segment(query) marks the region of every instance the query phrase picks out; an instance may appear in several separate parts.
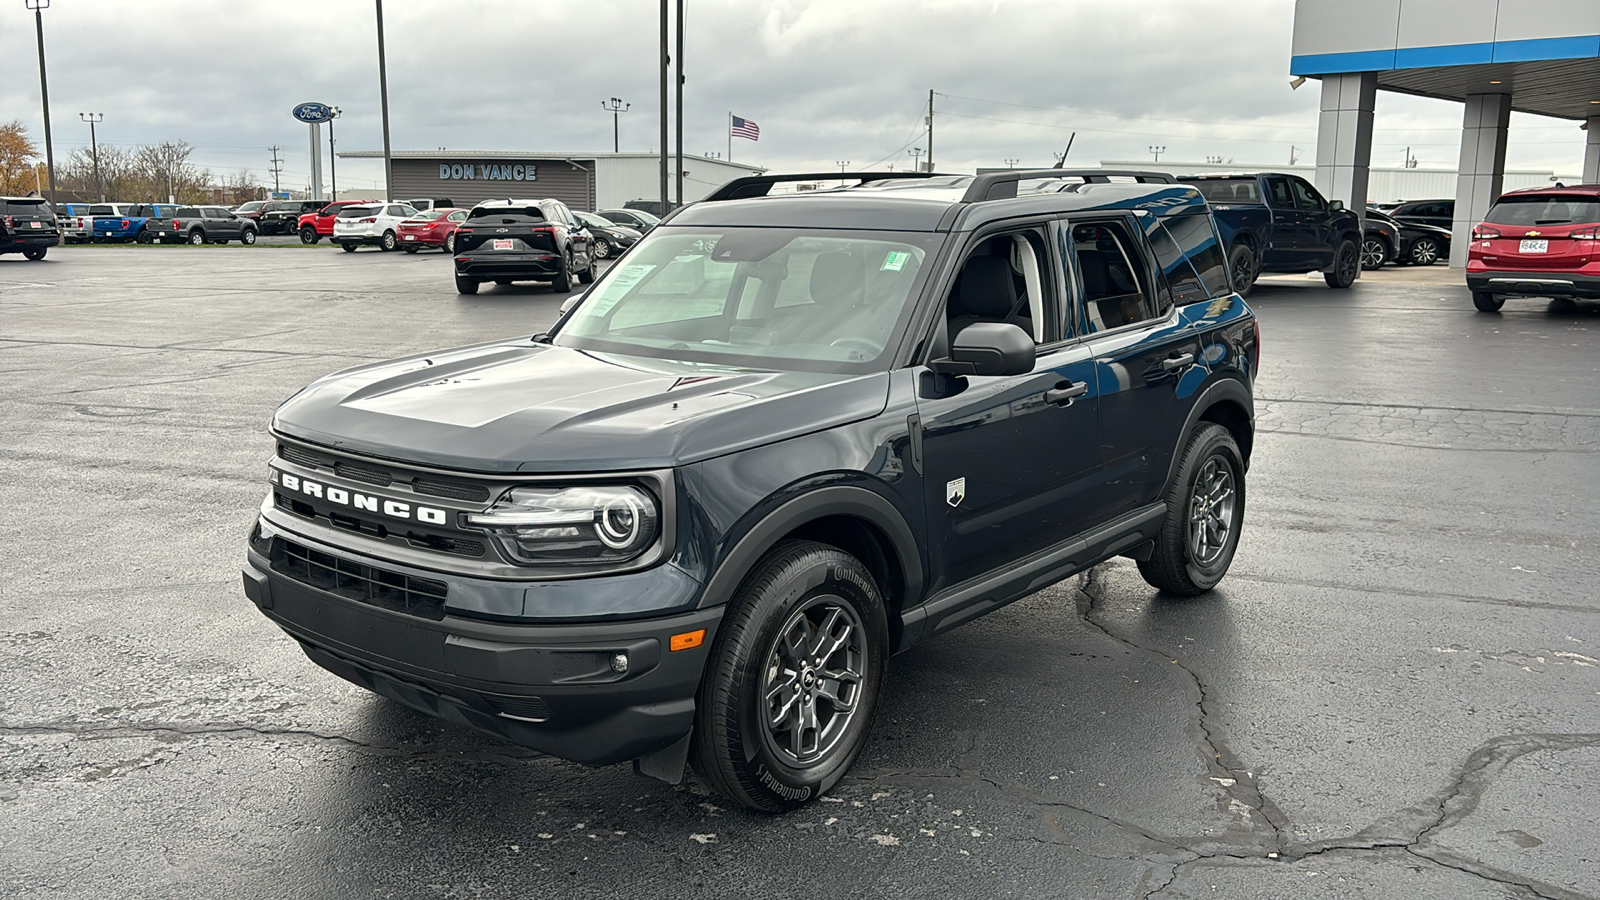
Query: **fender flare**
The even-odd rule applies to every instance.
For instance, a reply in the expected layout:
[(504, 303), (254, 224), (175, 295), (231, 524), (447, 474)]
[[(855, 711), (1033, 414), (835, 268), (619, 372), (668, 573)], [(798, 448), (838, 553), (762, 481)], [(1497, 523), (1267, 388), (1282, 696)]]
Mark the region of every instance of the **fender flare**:
[[(1184, 448), (1196, 426), (1208, 410), (1219, 402), (1233, 401), (1243, 408), (1249, 420), (1252, 432), (1254, 428), (1254, 416), (1253, 397), (1251, 391), (1237, 375), (1224, 375), (1202, 391), (1190, 410), (1172, 453), (1167, 476), (1163, 484), (1169, 486), (1181, 462)], [(1245, 465), (1248, 470), (1249, 452), (1241, 448), (1241, 452), (1245, 453)]]
[(787, 533), (811, 521), (829, 516), (846, 515), (862, 519), (877, 527), (887, 538), (904, 577), (906, 606), (920, 602), (924, 584), (920, 547), (911, 529), (895, 506), (881, 495), (864, 487), (848, 485), (832, 485), (807, 491), (785, 502), (767, 514), (741, 537), (714, 572), (701, 593), (699, 608), (724, 605), (730, 601), (742, 582), (761, 557)]

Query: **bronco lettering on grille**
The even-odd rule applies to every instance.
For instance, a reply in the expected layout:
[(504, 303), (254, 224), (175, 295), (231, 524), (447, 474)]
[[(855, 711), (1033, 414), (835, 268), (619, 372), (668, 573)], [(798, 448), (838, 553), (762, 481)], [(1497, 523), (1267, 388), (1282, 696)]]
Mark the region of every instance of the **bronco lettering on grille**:
[(378, 512), (391, 517), (436, 525), (445, 525), (448, 521), (447, 511), (369, 495), (323, 484), (269, 467), (269, 480), (286, 491), (295, 492), (335, 504), (373, 512)]

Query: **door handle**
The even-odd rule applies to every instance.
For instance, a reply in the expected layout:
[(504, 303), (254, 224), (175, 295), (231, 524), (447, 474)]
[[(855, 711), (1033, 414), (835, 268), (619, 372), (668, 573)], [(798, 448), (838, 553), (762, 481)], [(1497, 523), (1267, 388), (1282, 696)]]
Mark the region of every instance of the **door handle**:
[(1045, 402), (1054, 405), (1069, 405), (1076, 398), (1086, 395), (1088, 391), (1088, 382), (1077, 383), (1063, 382), (1062, 386), (1049, 390), (1044, 393)]
[(1193, 364), (1195, 360), (1194, 354), (1186, 352), (1163, 360), (1161, 364), (1162, 369), (1169, 372), (1184, 368)]

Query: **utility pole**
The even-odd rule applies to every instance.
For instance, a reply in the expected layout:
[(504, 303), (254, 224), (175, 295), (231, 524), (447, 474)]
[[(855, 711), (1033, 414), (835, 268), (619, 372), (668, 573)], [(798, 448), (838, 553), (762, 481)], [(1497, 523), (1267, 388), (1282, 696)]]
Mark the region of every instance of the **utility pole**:
[(660, 141), (659, 148), (659, 185), (660, 213), (665, 216), (668, 199), (669, 121), (669, 92), (668, 88), (670, 71), (669, 32), (670, 15), (669, 0), (660, 0), (660, 78), (659, 91), (660, 95), (659, 120)]
[(100, 196), (100, 202), (105, 202), (106, 197), (101, 178), (98, 159), (96, 131), (95, 126), (104, 120), (104, 113), (80, 113), (80, 119), (91, 126), (91, 139), (93, 167), (96, 191)]
[(683, 200), (683, 110), (682, 106), (684, 77), (683, 72), (684, 46), (684, 0), (676, 0), (676, 44), (674, 113), (675, 117), (675, 147), (676, 165), (675, 188), (675, 204), (681, 207)]
[[(334, 129), (334, 121), (343, 111), (337, 107), (331, 107), (328, 121), (330, 136), (330, 158), (331, 200), (338, 200), (336, 169), (336, 155)], [(386, 160), (386, 178), (387, 176), (387, 158)]]
[(620, 98), (613, 97), (606, 101), (602, 101), (602, 109), (613, 112), (614, 128), (614, 153), (619, 152), (620, 144), (619, 133), (619, 116), (621, 112), (626, 112), (631, 108), (631, 104), (624, 101)]
[(1293, 166), (1297, 164), (1297, 154), (1298, 148), (1292, 144), (1288, 165)]
[(1147, 149), (1154, 155), (1154, 159), (1157, 163), (1161, 153), (1166, 152), (1167, 148), (1166, 146), (1160, 146), (1152, 145)]
[(45, 55), (42, 20), (42, 10), (48, 8), (50, 0), (24, 0), (25, 8), (32, 9), (35, 13), (39, 65), (44, 125), (44, 133), (48, 175), (51, 185), (49, 199), (53, 205), (59, 195), (54, 169), (50, 110), (48, 95)]
[(272, 155), (272, 166), (271, 170), (274, 178), (274, 198), (278, 199), (276, 195), (281, 193), (280, 179), (281, 169), (281, 165), (278, 155), (280, 148), (275, 145), (269, 148)]
[(380, 94), (382, 117), (382, 126), (384, 150), (385, 188), (385, 200), (392, 200), (392, 158), (387, 90), (386, 64), (382, 4), (383, 0), (375, 0), (380, 78)]
[(927, 165), (927, 171), (932, 172), (934, 165), (933, 149), (934, 145), (934, 91), (930, 88), (928, 99), (928, 113), (926, 121), (928, 142), (927, 153), (928, 160)]

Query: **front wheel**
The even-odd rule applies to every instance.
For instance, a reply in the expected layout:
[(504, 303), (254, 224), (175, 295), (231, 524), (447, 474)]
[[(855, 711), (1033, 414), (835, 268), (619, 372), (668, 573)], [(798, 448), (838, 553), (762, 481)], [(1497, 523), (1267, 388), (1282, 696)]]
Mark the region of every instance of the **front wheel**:
[(1150, 559), (1138, 562), (1139, 571), (1147, 583), (1163, 591), (1186, 596), (1198, 595), (1214, 587), (1227, 572), (1236, 549), (1243, 520), (1245, 497), (1243, 458), (1231, 433), (1221, 425), (1207, 422), (1196, 428), (1182, 453), (1178, 467), (1166, 495), (1167, 513)]
[(23, 250), (23, 255), (26, 259), (35, 261), (44, 259), (47, 253), (47, 248), (32, 248)]
[(1435, 264), (1440, 257), (1440, 245), (1434, 238), (1419, 238), (1412, 246), (1409, 253), (1410, 262), (1415, 265), (1422, 266), (1429, 266)]
[(1242, 297), (1248, 296), (1256, 280), (1258, 272), (1255, 254), (1249, 246), (1241, 243), (1234, 246), (1229, 254), (1229, 266), (1232, 289)]
[(1347, 289), (1353, 285), (1358, 275), (1360, 266), (1360, 253), (1354, 240), (1346, 239), (1339, 244), (1335, 254), (1333, 270), (1324, 273), (1327, 286), (1338, 289)]
[(135, 244), (149, 244), (153, 243), (154, 237), (142, 229), (135, 237)]
[(594, 243), (593, 247), (594, 255), (600, 259), (605, 259), (610, 257), (612, 250), (609, 241), (603, 238), (597, 238)]
[(470, 295), (478, 292), (480, 282), (476, 279), (457, 274), (455, 277), (455, 284), (458, 294)]
[(387, 231), (381, 236), (380, 246), (382, 250), (386, 252), (395, 250), (398, 245), (395, 233), (391, 231)]
[(312, 226), (306, 226), (300, 229), (300, 238), (303, 244), (310, 245), (317, 244), (320, 240), (320, 236)]
[(1503, 296), (1493, 294), (1486, 292), (1473, 292), (1472, 297), (1475, 308), (1482, 312), (1498, 312), (1503, 306), (1505, 301)]
[(696, 770), (723, 795), (758, 811), (777, 812), (798, 807), (828, 791), (842, 779), (866, 742), (884, 673), (888, 642), (887, 618), (880, 590), (861, 561), (836, 548), (806, 540), (781, 543), (754, 568), (726, 614), (699, 689), (690, 757)]
[(447, 254), (454, 255), (456, 251), (456, 237), (454, 233), (452, 233), (447, 236), (445, 241), (444, 250)]
[(241, 233), (240, 241), (243, 245), (254, 245), (257, 240), (257, 232), (254, 230), (246, 230)]
[(1381, 269), (1388, 259), (1387, 247), (1382, 240), (1375, 238), (1368, 238), (1363, 242), (1361, 250), (1361, 265), (1363, 270), (1371, 271)]
[(403, 250), (409, 254), (414, 254), (418, 252), (420, 248), (414, 244), (403, 245)]
[(188, 240), (189, 244), (195, 246), (202, 246), (207, 242), (203, 231), (197, 229), (189, 233)]

